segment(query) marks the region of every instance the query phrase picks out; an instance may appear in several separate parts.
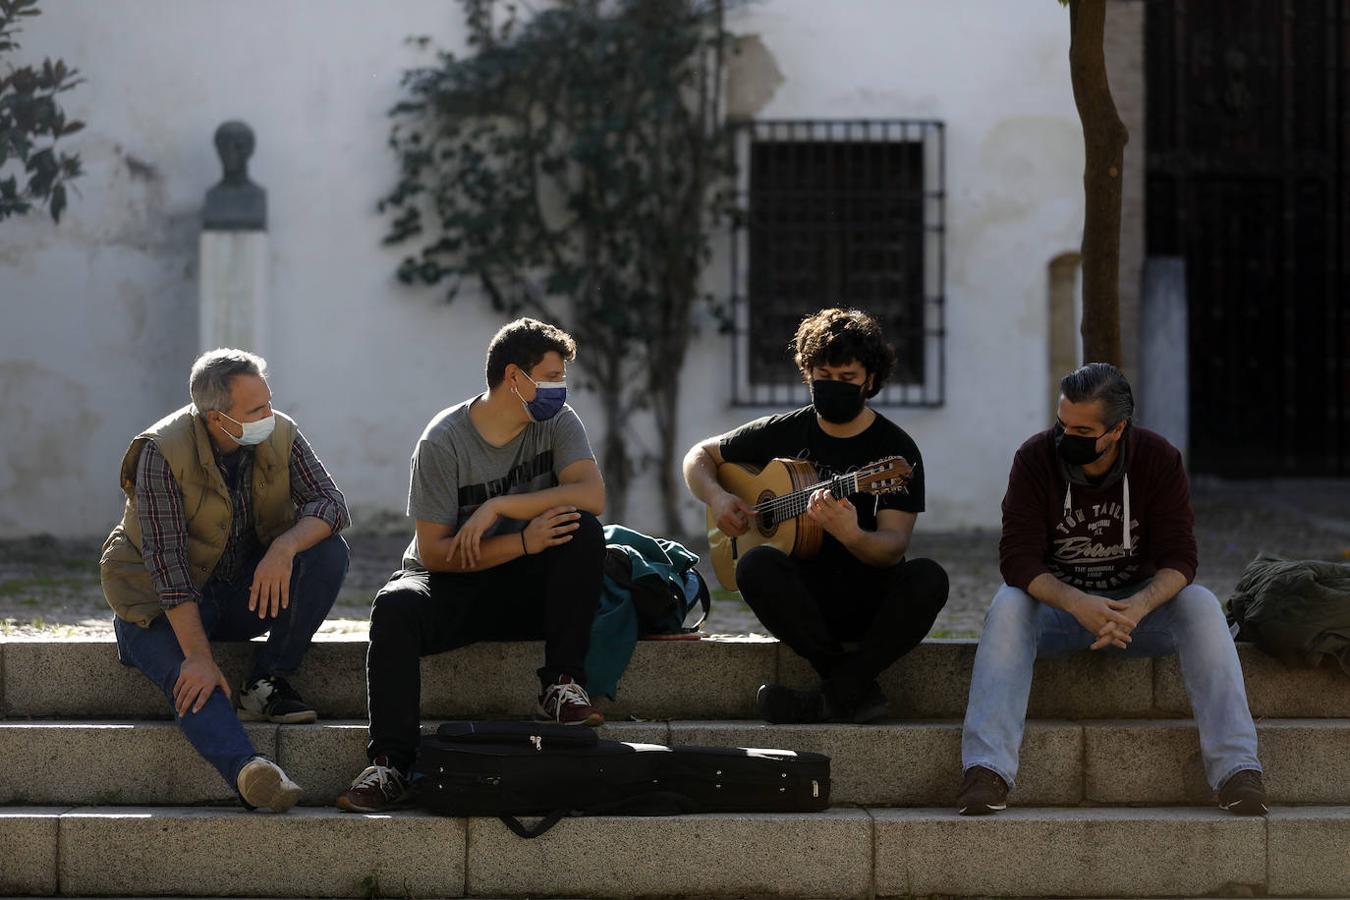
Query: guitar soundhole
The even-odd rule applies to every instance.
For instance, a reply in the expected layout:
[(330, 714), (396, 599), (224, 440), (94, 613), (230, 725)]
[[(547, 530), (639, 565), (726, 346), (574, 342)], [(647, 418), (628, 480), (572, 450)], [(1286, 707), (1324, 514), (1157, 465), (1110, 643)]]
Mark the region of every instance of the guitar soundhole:
[[(757, 527), (762, 536), (766, 538), (772, 537), (776, 532), (779, 525), (773, 521), (770, 511), (766, 510), (757, 515)], [(776, 498), (770, 491), (764, 491), (759, 496), (755, 505), (761, 506)]]

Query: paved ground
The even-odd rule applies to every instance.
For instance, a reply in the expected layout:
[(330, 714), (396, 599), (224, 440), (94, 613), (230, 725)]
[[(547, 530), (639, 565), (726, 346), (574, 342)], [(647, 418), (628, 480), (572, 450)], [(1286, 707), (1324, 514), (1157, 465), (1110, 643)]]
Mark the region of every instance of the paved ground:
[[(1262, 551), (1297, 558), (1350, 560), (1350, 480), (1228, 482), (1198, 479), (1193, 486), (1201, 564), (1199, 579), (1224, 599), (1231, 591), (1247, 562)], [(111, 634), (110, 615), (98, 587), (97, 560), (101, 538), (71, 540), (37, 537), (0, 542), (0, 637), (97, 636)], [(996, 532), (925, 532), (921, 518), (912, 553), (940, 561), (952, 577), (951, 599), (935, 627), (936, 636), (977, 637), (986, 606), (1001, 580), (997, 568), (997, 536)], [(408, 537), (403, 533), (357, 533), (348, 536), (353, 552), (352, 570), (325, 633), (364, 634), (371, 596), (395, 566)], [(717, 633), (746, 633), (762, 631), (744, 603), (733, 595), (718, 595), (707, 630)]]

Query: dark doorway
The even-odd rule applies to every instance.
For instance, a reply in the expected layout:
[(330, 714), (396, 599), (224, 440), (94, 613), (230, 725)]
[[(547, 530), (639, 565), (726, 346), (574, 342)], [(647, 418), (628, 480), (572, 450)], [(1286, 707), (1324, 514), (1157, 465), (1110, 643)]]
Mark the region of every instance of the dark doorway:
[(1190, 453), (1192, 470), (1233, 477), (1350, 475), (1350, 133), (1350, 0), (1223, 0), (1219, 2), (1156, 2), (1147, 6), (1147, 242), (1149, 254), (1182, 256), (1186, 261), (1189, 304)]

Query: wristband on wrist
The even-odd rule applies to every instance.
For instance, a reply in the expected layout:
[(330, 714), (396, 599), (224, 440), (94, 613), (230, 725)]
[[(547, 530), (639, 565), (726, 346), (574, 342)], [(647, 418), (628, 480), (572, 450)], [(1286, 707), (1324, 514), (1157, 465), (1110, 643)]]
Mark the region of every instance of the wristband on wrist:
[(525, 555), (530, 555), (526, 542), (524, 529), (520, 533), (522, 548)]

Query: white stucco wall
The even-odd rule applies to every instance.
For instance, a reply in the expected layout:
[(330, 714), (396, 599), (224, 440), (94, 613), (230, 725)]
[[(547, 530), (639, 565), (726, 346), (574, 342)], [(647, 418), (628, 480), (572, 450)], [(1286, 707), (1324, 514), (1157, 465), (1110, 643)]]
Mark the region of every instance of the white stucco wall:
[[(61, 56), (89, 79), (64, 102), (89, 127), (70, 141), (88, 170), (60, 227), (38, 217), (0, 223), (0, 533), (90, 534), (105, 530), (120, 512), (117, 460), (135, 431), (186, 400), (186, 370), (195, 353), (196, 222), (204, 192), (220, 176), (210, 134), (225, 118), (244, 118), (258, 134), (251, 175), (269, 191), (272, 282), (269, 357), (278, 407), (295, 416), (363, 519), (402, 508), (411, 445), (431, 413), (480, 389), (483, 346), (500, 322), (470, 293), (446, 306), (437, 292), (399, 286), (391, 274), (404, 250), (380, 247), (384, 226), (374, 204), (395, 177), (384, 114), (397, 97), (400, 71), (420, 58), (402, 39), (425, 32), (453, 49), (460, 39), (458, 7), (445, 0), (405, 0), (376, 4), (326, 0), (102, 0), (48, 3), (23, 35), (23, 59)], [(1049, 0), (1035, 2), (896, 0), (764, 0), (732, 20), (734, 31), (759, 35), (785, 79), (759, 113), (766, 117), (932, 117), (947, 127), (947, 406), (938, 410), (886, 410), (916, 437), (927, 458), (929, 510), (924, 527), (994, 525), (1012, 449), (1044, 421), (1047, 262), (1077, 244), (1081, 227), (1081, 145), (1067, 69), (1067, 13)], [(732, 427), (755, 412), (727, 407), (728, 340), (707, 329), (684, 371), (683, 444)], [(638, 486), (629, 520), (639, 527), (658, 528), (652, 486)], [(593, 397), (574, 402), (598, 439), (599, 416)], [(724, 259), (707, 272), (714, 290), (728, 284)]]

